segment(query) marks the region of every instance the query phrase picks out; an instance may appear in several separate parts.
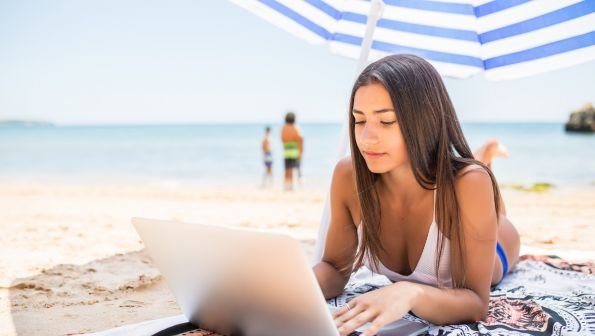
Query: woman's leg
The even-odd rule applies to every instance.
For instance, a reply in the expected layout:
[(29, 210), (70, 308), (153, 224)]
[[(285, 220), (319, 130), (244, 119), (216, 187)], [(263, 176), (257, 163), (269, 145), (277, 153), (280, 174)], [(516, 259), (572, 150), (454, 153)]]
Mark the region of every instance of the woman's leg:
[[(515, 227), (506, 216), (506, 208), (503, 199), (500, 198), (499, 224), (498, 231), (498, 242), (504, 251), (508, 265), (508, 271), (510, 271), (518, 261), (520, 249), (520, 237)], [(492, 160), (496, 157), (503, 157), (507, 158), (509, 154), (506, 148), (495, 139), (489, 140), (474, 153), (475, 158), (483, 163), (491, 169)], [(494, 261), (494, 268), (492, 278), (492, 285), (499, 283), (503, 277), (503, 264), (498, 253)]]
[(491, 169), (491, 165), (492, 161), (495, 157), (500, 157), (507, 158), (509, 155), (508, 150), (500, 143), (495, 139), (490, 139), (473, 153), (476, 160), (480, 161)]
[[(520, 237), (515, 227), (505, 215), (500, 214), (499, 218), (498, 237), (498, 241), (505, 253), (508, 266), (508, 271), (510, 271), (518, 261), (520, 249)], [(503, 277), (503, 264), (498, 254), (497, 253), (494, 262), (494, 271), (492, 277), (492, 285), (499, 283)]]

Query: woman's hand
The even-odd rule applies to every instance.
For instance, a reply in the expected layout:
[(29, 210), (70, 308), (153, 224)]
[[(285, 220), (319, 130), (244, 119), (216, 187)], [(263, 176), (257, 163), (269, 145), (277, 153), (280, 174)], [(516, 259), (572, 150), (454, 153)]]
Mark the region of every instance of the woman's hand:
[(416, 298), (422, 289), (414, 283), (402, 281), (367, 293), (359, 296), (351, 301), (341, 309), (335, 313), (334, 318), (336, 325), (341, 336), (348, 335), (356, 329), (369, 322), (372, 324), (362, 335), (367, 336), (375, 335), (382, 327), (404, 316), (412, 309)]

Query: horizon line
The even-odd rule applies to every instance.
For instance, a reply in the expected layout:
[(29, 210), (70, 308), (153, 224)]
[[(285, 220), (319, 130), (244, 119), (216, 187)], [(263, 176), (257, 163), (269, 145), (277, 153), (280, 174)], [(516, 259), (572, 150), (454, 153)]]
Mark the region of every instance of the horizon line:
[[(143, 126), (190, 126), (194, 125), (198, 126), (221, 125), (282, 125), (284, 120), (276, 121), (248, 121), (244, 120), (240, 121), (172, 121), (150, 122), (63, 122), (59, 122), (35, 120), (25, 120), (7, 119), (5, 120), (0, 120), (0, 126), (12, 125), (30, 127), (120, 127)], [(506, 119), (502, 120), (486, 119), (464, 119), (458, 121), (462, 124), (563, 124), (567, 121), (557, 120)], [(297, 122), (298, 125), (314, 125), (333, 124), (342, 125), (343, 121), (323, 120), (306, 120), (301, 122)]]

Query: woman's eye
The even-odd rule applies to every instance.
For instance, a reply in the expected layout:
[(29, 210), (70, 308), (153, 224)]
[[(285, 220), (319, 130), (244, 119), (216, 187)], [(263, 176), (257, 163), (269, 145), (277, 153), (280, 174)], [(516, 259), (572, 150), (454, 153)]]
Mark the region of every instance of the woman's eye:
[(361, 121), (356, 120), (354, 123), (354, 124), (359, 125), (361, 125), (365, 123), (365, 120), (359, 120)]
[(395, 121), (381, 121), (381, 124), (386, 125), (391, 125), (397, 122)]

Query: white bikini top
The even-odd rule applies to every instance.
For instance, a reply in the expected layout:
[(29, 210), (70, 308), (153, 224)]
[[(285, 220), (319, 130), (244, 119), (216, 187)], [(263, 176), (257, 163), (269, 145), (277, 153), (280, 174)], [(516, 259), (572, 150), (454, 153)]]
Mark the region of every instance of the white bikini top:
[[(393, 282), (402, 281), (408, 281), (430, 285), (438, 287), (439, 284), (436, 278), (436, 270), (435, 263), (437, 256), (436, 249), (438, 241), (439, 230), (435, 218), (435, 198), (436, 192), (434, 191), (433, 217), (422, 253), (416, 267), (410, 275), (405, 276), (391, 270), (384, 265), (379, 260), (377, 271), (370, 262), (370, 258), (366, 255), (364, 259), (364, 263), (366, 267), (373, 271), (383, 275)], [(441, 286), (446, 287), (452, 287), (450, 260), (450, 242), (448, 238), (443, 237), (443, 242), (444, 248), (440, 262), (438, 276)], [(361, 223), (358, 227), (358, 234), (361, 234)]]

